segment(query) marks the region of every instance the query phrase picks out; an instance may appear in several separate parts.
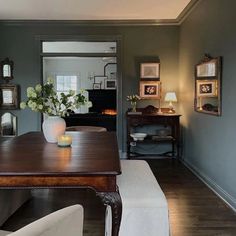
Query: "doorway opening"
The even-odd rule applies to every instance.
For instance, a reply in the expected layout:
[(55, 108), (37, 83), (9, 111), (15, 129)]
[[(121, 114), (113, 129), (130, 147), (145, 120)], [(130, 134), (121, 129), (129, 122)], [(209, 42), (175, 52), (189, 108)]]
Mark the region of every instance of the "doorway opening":
[(90, 108), (84, 106), (70, 114), (70, 116), (65, 118), (67, 126), (86, 125), (106, 127), (108, 131), (116, 131), (117, 133), (119, 146), (121, 147), (122, 127), (121, 111), (122, 107), (121, 100), (117, 98), (121, 96), (121, 82), (120, 63), (119, 46), (117, 41), (50, 41), (44, 40), (41, 45), (42, 71), (43, 83), (49, 78), (53, 79), (55, 87), (58, 93), (62, 92), (66, 93), (70, 90), (75, 90), (76, 92), (80, 92), (80, 90), (85, 90), (85, 96), (92, 102), (93, 106)]

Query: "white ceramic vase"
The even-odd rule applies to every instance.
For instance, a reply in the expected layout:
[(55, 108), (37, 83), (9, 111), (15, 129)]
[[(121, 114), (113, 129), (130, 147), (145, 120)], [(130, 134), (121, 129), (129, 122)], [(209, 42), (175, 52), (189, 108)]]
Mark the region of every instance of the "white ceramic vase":
[(48, 142), (52, 143), (56, 143), (57, 141), (57, 137), (64, 134), (65, 132), (66, 127), (66, 123), (65, 123), (64, 119), (58, 116), (50, 116), (44, 120), (42, 125), (44, 136), (47, 141)]

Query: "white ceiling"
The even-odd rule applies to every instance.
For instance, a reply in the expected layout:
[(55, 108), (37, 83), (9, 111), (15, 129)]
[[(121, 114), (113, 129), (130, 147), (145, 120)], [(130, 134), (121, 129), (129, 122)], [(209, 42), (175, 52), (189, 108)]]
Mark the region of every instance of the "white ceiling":
[(191, 0), (0, 0), (0, 20), (149, 20), (172, 19), (176, 19)]

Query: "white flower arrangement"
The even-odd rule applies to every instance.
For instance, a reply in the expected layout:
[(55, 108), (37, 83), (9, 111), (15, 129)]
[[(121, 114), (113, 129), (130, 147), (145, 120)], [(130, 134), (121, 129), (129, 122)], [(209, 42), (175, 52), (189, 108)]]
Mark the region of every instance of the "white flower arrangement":
[(77, 95), (74, 90), (70, 90), (68, 94), (63, 93), (57, 94), (54, 88), (53, 80), (49, 79), (44, 85), (37, 84), (34, 89), (33, 87), (27, 87), (27, 96), (28, 100), (25, 102), (21, 102), (20, 107), (22, 110), (28, 107), (33, 111), (43, 113), (49, 116), (59, 116), (63, 117), (69, 115), (69, 111), (77, 110), (82, 105), (86, 105), (91, 108), (92, 103), (85, 98), (84, 93), (85, 91), (81, 90)]
[(138, 100), (139, 102), (140, 98), (137, 94), (133, 94), (135, 95), (128, 95), (127, 97), (127, 101), (130, 101), (132, 107), (132, 111), (135, 112), (136, 112), (136, 105)]
[(139, 101), (141, 99), (138, 95), (134, 94), (135, 95), (128, 95), (127, 97), (127, 101), (130, 101), (131, 103)]

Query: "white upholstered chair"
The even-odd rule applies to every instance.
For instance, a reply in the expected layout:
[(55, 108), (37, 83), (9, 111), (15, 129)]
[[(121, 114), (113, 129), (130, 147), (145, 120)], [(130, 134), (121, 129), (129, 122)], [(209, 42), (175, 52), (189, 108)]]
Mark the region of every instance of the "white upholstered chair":
[(67, 207), (50, 214), (24, 227), (14, 232), (2, 231), (0, 229), (0, 236), (7, 236), (5, 235), (14, 236), (82, 236), (83, 232), (83, 207), (80, 205), (72, 205), (74, 206)]

